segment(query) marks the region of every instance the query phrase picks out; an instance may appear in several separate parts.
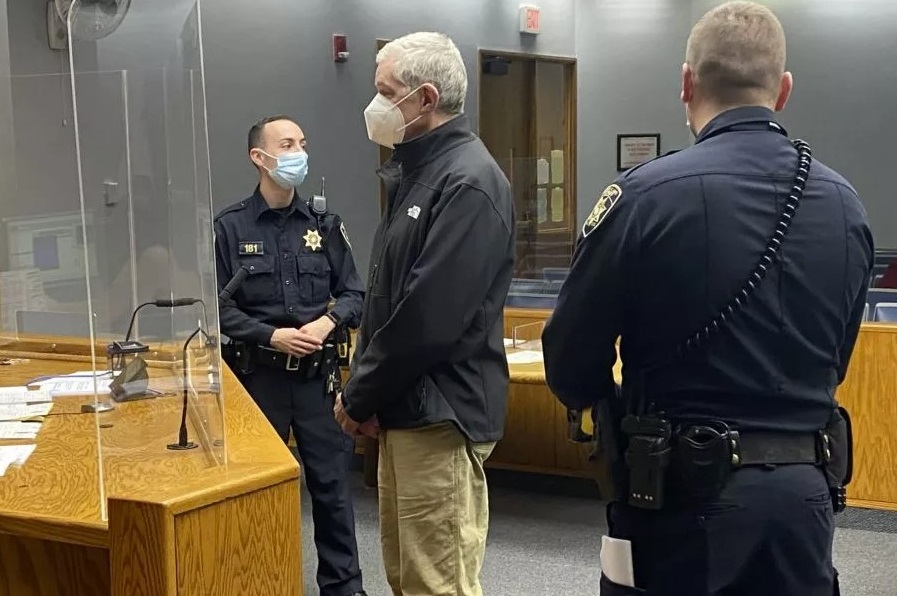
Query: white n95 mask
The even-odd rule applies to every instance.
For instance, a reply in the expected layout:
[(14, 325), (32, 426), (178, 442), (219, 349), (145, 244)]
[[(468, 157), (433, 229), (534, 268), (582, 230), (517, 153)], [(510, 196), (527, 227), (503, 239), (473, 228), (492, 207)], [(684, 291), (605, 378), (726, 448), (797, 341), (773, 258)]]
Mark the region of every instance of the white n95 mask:
[(364, 111), (364, 115), (368, 138), (375, 143), (393, 149), (395, 145), (403, 140), (406, 126), (402, 114), (399, 109), (382, 95), (378, 93)]

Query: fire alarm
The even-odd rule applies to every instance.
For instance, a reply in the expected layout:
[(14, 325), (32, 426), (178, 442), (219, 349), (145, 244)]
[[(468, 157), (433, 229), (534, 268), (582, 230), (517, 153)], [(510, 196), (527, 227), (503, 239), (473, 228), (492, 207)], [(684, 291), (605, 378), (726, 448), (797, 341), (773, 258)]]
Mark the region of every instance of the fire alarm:
[(340, 63), (347, 62), (349, 58), (349, 53), (347, 49), (347, 37), (343, 34), (333, 34), (333, 53), (334, 61)]
[(519, 7), (519, 31), (522, 33), (536, 35), (540, 33), (540, 8), (532, 5), (523, 5)]

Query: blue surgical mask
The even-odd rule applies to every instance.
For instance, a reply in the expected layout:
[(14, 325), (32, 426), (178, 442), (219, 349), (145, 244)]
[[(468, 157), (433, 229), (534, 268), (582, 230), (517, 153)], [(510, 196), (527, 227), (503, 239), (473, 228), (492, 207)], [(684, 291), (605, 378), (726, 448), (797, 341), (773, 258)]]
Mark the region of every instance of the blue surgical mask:
[(265, 155), (277, 160), (277, 166), (273, 169), (266, 169), (273, 180), (280, 186), (285, 189), (298, 187), (304, 180), (308, 171), (308, 157), (306, 152), (302, 151), (282, 154), (276, 157), (265, 152), (261, 151)]

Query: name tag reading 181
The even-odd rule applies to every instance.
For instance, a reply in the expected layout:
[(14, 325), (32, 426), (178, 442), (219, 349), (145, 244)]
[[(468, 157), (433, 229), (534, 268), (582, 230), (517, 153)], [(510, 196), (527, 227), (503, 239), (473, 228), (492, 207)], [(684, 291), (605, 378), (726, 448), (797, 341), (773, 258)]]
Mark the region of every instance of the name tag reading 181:
[(239, 242), (239, 255), (264, 255), (264, 247), (263, 242)]

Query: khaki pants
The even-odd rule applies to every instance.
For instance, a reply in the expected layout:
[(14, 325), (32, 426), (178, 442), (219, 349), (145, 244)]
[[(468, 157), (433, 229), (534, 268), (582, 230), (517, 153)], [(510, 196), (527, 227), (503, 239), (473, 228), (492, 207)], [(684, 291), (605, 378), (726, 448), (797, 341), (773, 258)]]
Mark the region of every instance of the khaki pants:
[(395, 596), (482, 596), (479, 576), (483, 563), (488, 526), (488, 494), (483, 465), (496, 443), (470, 443), (451, 422), (408, 430), (389, 430), (381, 433), (378, 475), (381, 542), (387, 580)]

